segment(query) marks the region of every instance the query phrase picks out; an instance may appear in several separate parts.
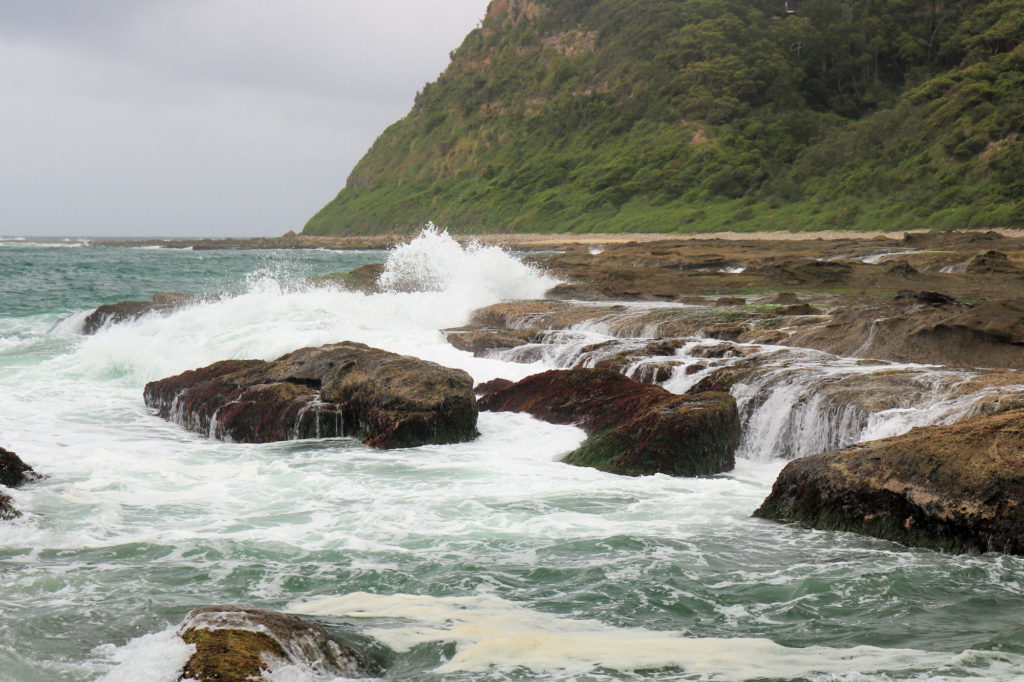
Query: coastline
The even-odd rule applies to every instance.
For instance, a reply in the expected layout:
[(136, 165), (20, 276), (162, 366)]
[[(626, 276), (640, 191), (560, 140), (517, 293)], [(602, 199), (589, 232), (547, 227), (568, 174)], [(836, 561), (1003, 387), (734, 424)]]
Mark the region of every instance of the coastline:
[[(920, 230), (865, 232), (832, 230), (809, 232), (768, 231), (760, 232), (650, 233), (559, 233), (551, 234), (531, 233), (451, 234), (452, 238), (463, 244), (473, 242), (525, 250), (538, 250), (571, 246), (593, 246), (617, 244), (675, 241), (824, 241), (884, 239), (901, 240), (908, 234), (944, 234)], [(338, 250), (383, 250), (412, 240), (416, 234), (398, 234), (338, 236), (316, 236), (288, 233), (280, 237), (176, 239), (120, 240), (97, 240), (90, 242), (96, 246), (128, 247), (155, 246), (169, 248), (192, 248), (196, 250), (235, 249), (315, 249)], [(1016, 238), (1024, 237), (1024, 230), (1008, 229), (989, 230), (1007, 237)]]

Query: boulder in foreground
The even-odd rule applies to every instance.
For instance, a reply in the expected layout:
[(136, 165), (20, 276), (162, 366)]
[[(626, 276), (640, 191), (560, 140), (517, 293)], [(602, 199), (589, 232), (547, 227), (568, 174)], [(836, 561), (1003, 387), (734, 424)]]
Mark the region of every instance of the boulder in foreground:
[(177, 632), (182, 639), (196, 648), (179, 679), (206, 682), (241, 682), (254, 679), (263, 679), (263, 673), (283, 664), (296, 664), (307, 667), (317, 674), (332, 677), (362, 677), (368, 674), (378, 674), (379, 670), (353, 649), (318, 626), (295, 617), (276, 612), (228, 605), (197, 609), (189, 613)]
[(581, 447), (568, 455), (563, 461), (571, 464), (594, 467), (607, 472), (634, 476), (661, 473), (678, 476), (710, 475), (730, 470), (734, 465), (734, 452), (739, 440), (740, 424), (734, 399), (728, 393), (712, 392), (689, 396), (675, 395), (660, 387), (641, 383), (612, 370), (579, 368), (570, 370), (553, 370), (534, 375), (516, 383), (497, 381), (481, 385), (480, 407), (485, 410), (523, 412), (552, 423), (580, 425), (589, 435)]
[(468, 373), (408, 356), (399, 355), (350, 341), (314, 348), (302, 348), (270, 362), (258, 360), (228, 360), (147, 384), (144, 393), (145, 402), (163, 417), (198, 432), (243, 443), (266, 442), (300, 438), (352, 436), (377, 449), (469, 441), (476, 437), (477, 406)]
[(790, 462), (780, 474), (771, 493), (754, 515), (763, 518), (797, 523), (818, 529), (851, 531), (908, 544), (954, 552), (998, 552), (1024, 555), (1024, 410), (1014, 410), (993, 415), (977, 416), (954, 425), (919, 428), (900, 436), (857, 445), (835, 452), (809, 456)]

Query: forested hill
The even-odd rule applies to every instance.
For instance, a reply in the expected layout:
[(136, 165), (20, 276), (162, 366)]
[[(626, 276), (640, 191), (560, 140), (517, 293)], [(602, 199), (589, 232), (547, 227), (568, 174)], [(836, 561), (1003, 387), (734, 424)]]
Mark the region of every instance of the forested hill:
[(345, 188), (306, 225), (305, 234), (354, 233), (415, 229), (429, 220), (457, 231), (682, 231), (780, 229), (869, 229), (950, 228), (1024, 225), (1024, 6), (1021, 0), (788, 0), (743, 0), (493, 0), (483, 21), (453, 54), (448, 70), (418, 94), (411, 113), (385, 130), (352, 172)]

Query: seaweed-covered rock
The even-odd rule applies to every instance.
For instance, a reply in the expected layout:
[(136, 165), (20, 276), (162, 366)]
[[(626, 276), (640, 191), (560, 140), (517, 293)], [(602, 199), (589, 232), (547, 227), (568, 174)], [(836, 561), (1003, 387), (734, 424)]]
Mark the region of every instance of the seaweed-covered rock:
[(0, 520), (10, 520), (15, 518), (21, 516), (21, 512), (17, 508), (13, 506), (13, 502), (10, 496), (0, 493)]
[(380, 673), (379, 669), (347, 644), (316, 625), (286, 614), (231, 605), (223, 605), (196, 609), (188, 614), (178, 631), (180, 638), (196, 647), (179, 678), (203, 682), (240, 682), (263, 678), (263, 674), (282, 664), (298, 664), (320, 675), (354, 677)]
[(675, 395), (660, 387), (641, 383), (611, 370), (578, 368), (570, 370), (553, 370), (534, 375), (514, 384), (499, 382), (478, 387), (481, 408), (486, 410), (525, 412), (551, 423), (577, 424), (587, 431), (589, 437), (582, 446), (563, 459), (566, 463), (597, 468), (612, 473), (630, 475), (661, 473), (679, 476), (709, 475), (729, 470), (734, 466), (734, 451), (739, 439), (740, 426), (734, 399), (726, 393), (707, 393), (691, 396)]
[(813, 455), (792, 461), (781, 472), (771, 492), (754, 516), (797, 523), (818, 529), (851, 531), (913, 545), (955, 552), (999, 552), (1024, 555), (1024, 409), (991, 415), (977, 416), (953, 425), (918, 428), (901, 436), (860, 444), (836, 452)]
[(476, 437), (477, 408), (472, 389), (472, 378), (465, 372), (349, 341), (315, 348), (300, 349), (270, 362), (258, 360), (228, 360), (147, 384), (143, 395), (147, 405), (157, 410), (160, 416), (195, 431), (239, 442), (267, 442), (298, 438), (354, 436), (377, 448), (409, 447), (423, 444), (463, 442)]

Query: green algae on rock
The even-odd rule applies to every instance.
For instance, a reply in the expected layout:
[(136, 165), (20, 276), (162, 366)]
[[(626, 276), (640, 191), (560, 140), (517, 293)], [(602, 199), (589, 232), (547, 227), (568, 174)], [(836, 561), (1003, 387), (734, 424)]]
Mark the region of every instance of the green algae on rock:
[(243, 682), (247, 680), (262, 679), (264, 674), (283, 664), (298, 664), (322, 675), (352, 677), (379, 673), (377, 666), (343, 642), (316, 625), (286, 614), (231, 605), (219, 605), (192, 610), (179, 628), (179, 637), (196, 648), (178, 679), (205, 682)]
[(576, 424), (588, 432), (588, 438), (581, 447), (567, 455), (563, 461), (575, 465), (592, 467), (611, 473), (636, 476), (662, 473), (678, 476), (712, 475), (733, 469), (734, 452), (739, 440), (740, 426), (734, 398), (726, 393), (708, 393), (692, 396), (677, 396), (662, 388), (637, 381), (611, 370), (578, 368), (570, 370), (553, 370), (530, 376), (517, 383), (498, 381), (481, 385), (480, 407), (485, 410), (525, 412), (551, 423)]

